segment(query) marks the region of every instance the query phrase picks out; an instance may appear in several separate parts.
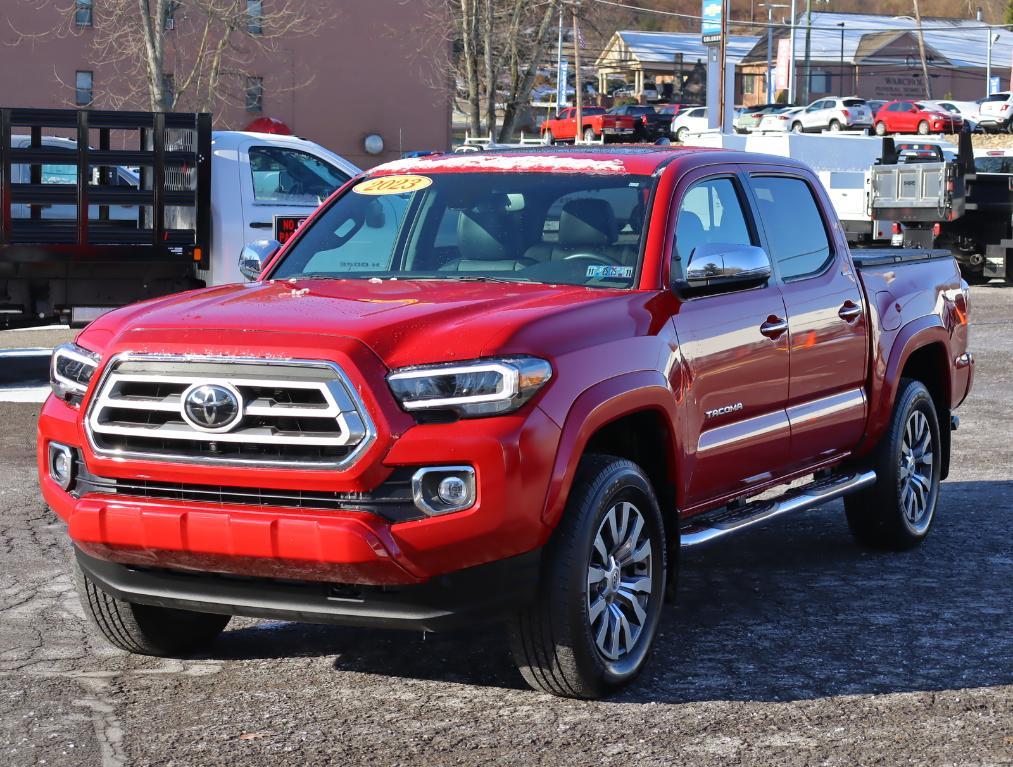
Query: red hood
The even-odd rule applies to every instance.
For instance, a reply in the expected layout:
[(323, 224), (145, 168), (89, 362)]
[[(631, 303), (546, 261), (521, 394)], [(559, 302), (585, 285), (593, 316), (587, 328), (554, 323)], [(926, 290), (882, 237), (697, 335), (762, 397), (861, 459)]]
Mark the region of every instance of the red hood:
[[(648, 297), (643, 294), (569, 286), (437, 281), (310, 280), (306, 281), (223, 286), (154, 300), (116, 310), (95, 321), (81, 334), (80, 342), (95, 351), (152, 350), (170, 339), (173, 346), (201, 344), (240, 353), (283, 345), (293, 338), (312, 339), (322, 349), (334, 346), (338, 338), (354, 338), (372, 349), (389, 368), (457, 359), (465, 359), (501, 352), (555, 353), (608, 335), (637, 333), (631, 322), (631, 302), (643, 303)], [(566, 339), (559, 338), (562, 327), (573, 328)], [(552, 349), (531, 348), (544, 340)]]

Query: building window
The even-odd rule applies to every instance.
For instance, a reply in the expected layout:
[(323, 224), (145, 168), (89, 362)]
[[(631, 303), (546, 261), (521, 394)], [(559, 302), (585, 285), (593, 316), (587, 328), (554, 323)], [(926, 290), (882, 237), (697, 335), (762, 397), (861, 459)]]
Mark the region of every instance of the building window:
[(174, 75), (170, 73), (168, 74), (163, 74), (162, 84), (163, 90), (162, 107), (164, 111), (169, 111), (173, 108), (175, 100), (175, 86)]
[(75, 86), (76, 90), (75, 99), (76, 106), (87, 106), (91, 104), (93, 100), (93, 73), (90, 71), (76, 71)]
[(76, 26), (89, 27), (93, 25), (93, 15), (92, 0), (75, 0), (75, 5), (74, 22)]
[(263, 28), (263, 4), (262, 0), (247, 0), (248, 32), (253, 35), (258, 35), (262, 34)]
[(263, 81), (262, 77), (252, 77), (247, 77), (246, 84), (246, 96), (245, 101), (246, 111), (250, 112), (259, 113), (263, 111)]
[(810, 92), (824, 94), (831, 92), (831, 73), (824, 71), (815, 71), (810, 73)]

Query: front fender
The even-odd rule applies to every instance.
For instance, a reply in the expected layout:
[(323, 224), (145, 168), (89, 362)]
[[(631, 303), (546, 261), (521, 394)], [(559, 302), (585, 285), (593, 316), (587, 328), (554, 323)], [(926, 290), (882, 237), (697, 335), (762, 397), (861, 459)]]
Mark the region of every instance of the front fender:
[[(658, 412), (670, 423), (670, 434), (676, 435), (676, 402), (664, 376), (659, 371), (639, 371), (611, 378), (587, 389), (579, 396), (569, 410), (564, 422), (543, 511), (543, 519), (550, 528), (555, 527), (563, 512), (581, 458), (590, 438), (598, 429), (615, 420), (634, 413), (653, 410)], [(670, 476), (674, 476), (676, 450), (674, 443), (668, 455)]]

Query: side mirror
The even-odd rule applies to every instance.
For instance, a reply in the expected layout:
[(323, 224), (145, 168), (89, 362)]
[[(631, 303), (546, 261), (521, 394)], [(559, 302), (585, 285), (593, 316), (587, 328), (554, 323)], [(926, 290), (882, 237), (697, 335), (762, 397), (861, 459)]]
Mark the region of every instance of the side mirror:
[(249, 281), (255, 281), (259, 276), (265, 263), (276, 253), (280, 246), (280, 242), (273, 240), (260, 240), (246, 245), (241, 252), (238, 263), (241, 274)]
[(756, 286), (765, 282), (770, 278), (772, 271), (769, 258), (763, 249), (755, 246), (729, 243), (704, 243), (694, 249), (689, 257), (681, 287), (692, 289), (708, 288), (731, 289)]

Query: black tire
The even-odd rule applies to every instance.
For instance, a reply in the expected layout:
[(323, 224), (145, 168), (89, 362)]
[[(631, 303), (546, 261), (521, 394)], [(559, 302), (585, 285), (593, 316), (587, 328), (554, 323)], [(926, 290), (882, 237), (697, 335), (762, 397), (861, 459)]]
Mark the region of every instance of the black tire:
[[(854, 537), (861, 543), (872, 548), (892, 550), (907, 550), (917, 545), (929, 534), (938, 501), (942, 459), (939, 425), (935, 405), (927, 389), (919, 380), (901, 379), (890, 424), (871, 458), (871, 467), (877, 472), (877, 481), (873, 486), (845, 498), (847, 520)], [(923, 419), (930, 439), (926, 449), (931, 464), (926, 477), (916, 480), (912, 478), (920, 465), (925, 468), (916, 458), (905, 458), (917, 419)], [(924, 510), (914, 518), (906, 504), (910, 487), (924, 484), (922, 493), (912, 491), (917, 499), (924, 498)], [(912, 457), (918, 453), (918, 449), (911, 451)]]
[(875, 125), (875, 134), (878, 136), (885, 136), (887, 132), (886, 127), (884, 122), (877, 122)]
[(133, 603), (112, 597), (94, 584), (75, 561), (74, 576), (79, 597), (86, 616), (102, 636), (113, 645), (131, 653), (156, 656), (175, 656), (189, 653), (207, 646), (226, 628), (231, 616), (180, 610)]
[(927, 121), (921, 120), (917, 127), (917, 131), (918, 135), (927, 135), (929, 132), (929, 125)]
[[(604, 697), (631, 682), (644, 667), (656, 635), (665, 594), (667, 565), (664, 524), (655, 492), (643, 471), (631, 461), (604, 455), (588, 455), (581, 460), (564, 516), (545, 551), (541, 580), (535, 601), (516, 616), (509, 627), (512, 652), (523, 678), (532, 688), (560, 696), (588, 699)], [(649, 543), (649, 558), (643, 557), (630, 567), (648, 570), (633, 570), (634, 579), (622, 577), (631, 573), (618, 565), (631, 552), (641, 553)], [(619, 545), (609, 527), (609, 514), (615, 520), (628, 519), (618, 538), (633, 536)], [(632, 614), (635, 609), (626, 600), (633, 595), (644, 615), (638, 626), (630, 621), (623, 609)], [(600, 646), (607, 643), (617, 652), (621, 636), (627, 650), (613, 658), (606, 657)], [(596, 558), (604, 563), (611, 542), (610, 571), (595, 566)], [(641, 603), (635, 592), (642, 592), (645, 584), (651, 588)], [(599, 580), (590, 585), (592, 571), (602, 574)], [(596, 618), (590, 616), (595, 607), (599, 608)], [(637, 529), (637, 517), (643, 524)]]

